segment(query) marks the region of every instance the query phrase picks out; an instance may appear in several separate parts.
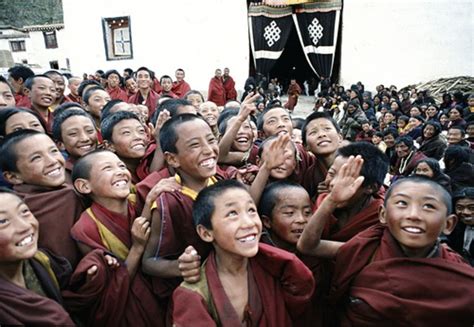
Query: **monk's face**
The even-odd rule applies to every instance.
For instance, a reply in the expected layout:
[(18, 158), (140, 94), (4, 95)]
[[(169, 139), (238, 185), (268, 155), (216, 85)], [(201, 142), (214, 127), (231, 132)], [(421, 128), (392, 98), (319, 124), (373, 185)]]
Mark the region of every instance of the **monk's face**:
[(329, 155), (335, 153), (340, 144), (342, 137), (338, 132), (336, 128), (331, 121), (325, 118), (318, 118), (313, 120), (308, 123), (305, 130), (306, 136), (306, 140), (307, 146), (312, 153), (316, 155)]
[(219, 153), (218, 143), (208, 124), (203, 119), (195, 119), (182, 123), (176, 127), (176, 133), (178, 137), (176, 144), (177, 153), (166, 153), (168, 164), (179, 170), (183, 179), (187, 177), (191, 180), (202, 182), (215, 175), (216, 171), (217, 160)]
[(89, 187), (87, 191), (91, 194), (93, 198), (99, 198), (103, 201), (109, 199), (118, 199), (122, 200), (127, 198), (130, 194), (131, 180), (131, 175), (124, 162), (119, 159), (117, 155), (109, 151), (105, 151), (94, 154), (88, 159), (92, 161), (89, 177), (86, 183)]
[(103, 108), (111, 99), (110, 95), (104, 90), (99, 89), (94, 91), (93, 92), (89, 98), (88, 101), (86, 108), (88, 109), (88, 111), (93, 117), (100, 118), (101, 112)]
[(30, 99), (32, 103), (35, 107), (43, 108), (47, 108), (52, 105), (56, 98), (56, 87), (54, 83), (50, 78), (42, 77), (35, 77), (33, 84), (29, 93)]
[(80, 115), (75, 115), (64, 120), (61, 126), (61, 134), (62, 142), (60, 142), (61, 146), (68, 152), (70, 156), (77, 158), (81, 157), (89, 152), (94, 150), (97, 146), (98, 141), (96, 129), (92, 121), (89, 117)]
[(258, 251), (258, 244), (262, 229), (262, 225), (254, 202), (250, 195), (247, 191), (237, 188), (233, 189), (228, 189), (219, 196), (214, 199), (215, 207), (211, 220), (213, 230), (209, 230), (213, 244), (217, 253), (223, 255), (249, 258), (255, 256)]
[[(277, 180), (284, 180), (291, 176), (294, 172), (297, 164), (296, 159), (296, 148), (292, 142), (288, 142), (285, 148), (284, 153), (284, 160), (282, 164), (278, 167), (274, 168), (270, 171), (270, 176)], [(262, 156), (261, 160), (258, 160), (259, 166), (265, 161), (269, 154), (270, 148), (271, 143), (276, 142), (276, 139), (274, 139), (269, 141), (265, 144), (262, 152)]]
[(283, 188), (277, 194), (277, 198), (276, 203), (272, 212), (272, 217), (268, 217), (269, 219), (262, 217), (266, 228), (270, 230), (272, 236), (272, 240), (278, 245), (276, 246), (285, 248), (285, 244), (292, 246), (295, 246), (303, 231), (312, 213), (311, 208), (311, 202), (308, 193), (303, 189), (299, 187)]
[(455, 210), (457, 215), (462, 222), (467, 225), (473, 226), (474, 224), (474, 199), (472, 198), (462, 198), (456, 201)]
[(215, 72), (215, 77), (220, 78), (222, 75), (222, 71), (219, 69), (218, 68)]
[[(249, 150), (253, 143), (253, 132), (249, 120), (245, 120), (241, 125), (235, 139), (234, 140), (232, 146), (233, 150), (241, 152), (245, 152)], [(229, 119), (227, 123), (227, 129), (231, 128), (232, 125), (237, 121), (238, 117), (236, 116)]]
[(292, 123), (290, 115), (286, 109), (282, 108), (275, 108), (265, 113), (263, 125), (263, 131), (266, 137), (277, 135), (281, 133), (286, 134), (291, 134), (293, 129)]
[(52, 187), (56, 187), (62, 185), (65, 180), (65, 171), (64, 167), (65, 161), (62, 155), (54, 142), (46, 134), (39, 134), (28, 137), (17, 143), (15, 147), (15, 151), (17, 155), (17, 160), (16, 164), (18, 172), (14, 172), (16, 179), (12, 182), (15, 184), (20, 184), (22, 183), (41, 186)]
[(0, 82), (0, 109), (3, 107), (14, 107), (16, 103), (15, 100), (14, 96), (11, 89), (10, 88), (6, 83)]
[(146, 89), (151, 88), (152, 82), (152, 80), (149, 72), (145, 70), (141, 70), (137, 72), (137, 84), (139, 89)]
[(186, 99), (187, 100), (198, 110), (200, 106), (203, 102), (202, 96), (198, 94), (191, 94), (187, 96)]
[(215, 103), (209, 101), (204, 103), (199, 107), (199, 113), (202, 115), (209, 125), (209, 126), (213, 127), (217, 125), (217, 121), (219, 116), (219, 111)]
[(37, 251), (38, 231), (38, 222), (25, 203), (17, 195), (6, 193), (0, 193), (0, 263), (10, 263), (32, 258)]
[(161, 83), (160, 83), (163, 90), (163, 91), (168, 92), (170, 92), (172, 88), (173, 84), (172, 85), (172, 80), (169, 78), (165, 78), (163, 79), (162, 79)]
[(175, 73), (176, 80), (179, 82), (183, 80), (185, 76), (185, 74), (183, 70), (177, 70)]
[(114, 73), (111, 74), (110, 73), (107, 79), (109, 88), (115, 88), (119, 87), (120, 81), (120, 76)]
[(118, 156), (123, 158), (138, 159), (144, 157), (148, 143), (148, 135), (142, 123), (136, 119), (124, 119), (116, 124), (113, 129), (111, 150), (113, 150)]
[(13, 132), (25, 129), (29, 129), (38, 131), (42, 133), (46, 133), (44, 129), (37, 117), (32, 114), (28, 112), (20, 112), (11, 116), (6, 120), (5, 125), (5, 129), (6, 135), (13, 133)]
[(53, 80), (56, 90), (56, 94), (57, 98), (61, 98), (64, 94), (65, 88), (65, 83), (64, 78), (62, 75), (58, 74), (51, 74), (49, 77)]
[(132, 78), (131, 78), (126, 81), (126, 87), (129, 92), (133, 94), (135, 94), (138, 90), (137, 82)]
[(387, 199), (385, 207), (381, 209), (380, 216), (381, 223), (386, 224), (390, 232), (400, 245), (406, 255), (410, 257), (424, 257), (429, 254), (441, 233), (450, 234), (455, 225), (455, 216), (447, 214), (447, 208), (439, 190), (427, 183), (407, 181), (399, 184), (392, 190), (390, 198)]

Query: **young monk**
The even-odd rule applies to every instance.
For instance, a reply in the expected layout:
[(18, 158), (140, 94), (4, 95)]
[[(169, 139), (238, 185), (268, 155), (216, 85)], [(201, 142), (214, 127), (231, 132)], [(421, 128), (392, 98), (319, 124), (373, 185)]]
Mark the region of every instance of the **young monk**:
[(66, 176), (66, 182), (71, 183), (73, 179), (71, 178), (73, 166), (78, 159), (89, 152), (95, 150), (98, 144), (97, 132), (95, 126), (94, 121), (91, 116), (81, 109), (70, 109), (55, 117), (53, 127), (53, 138), (58, 146), (59, 149), (67, 152), (68, 156), (65, 164)]
[(14, 95), (14, 91), (13, 89), (6, 79), (2, 76), (0, 76), (0, 109), (4, 108), (5, 107), (13, 107), (17, 104), (16, 103)]
[(93, 118), (95, 123), (96, 128), (100, 131), (100, 124), (101, 112), (104, 107), (111, 99), (110, 95), (101, 87), (94, 86), (87, 89), (84, 94), (83, 99), (85, 104), (85, 108)]
[(81, 97), (79, 96), (78, 89), (82, 81), (81, 77), (77, 77), (73, 76), (68, 79), (68, 88), (70, 92), (66, 97), (67, 98), (67, 102), (74, 102), (80, 104), (81, 104)]
[(112, 100), (116, 100), (116, 99), (124, 101), (128, 101), (128, 97), (126, 92), (121, 88), (121, 78), (120, 73), (116, 70), (110, 70), (105, 73), (105, 77), (107, 80), (107, 88), (106, 90)]
[[(423, 177), (410, 177), (401, 179), (392, 185), (387, 194), (379, 215), (380, 223), (364, 231), (346, 243), (333, 242), (318, 239), (308, 247), (304, 246), (308, 253), (322, 257), (335, 258), (335, 267), (330, 294), (331, 302), (341, 310), (336, 316), (344, 326), (388, 326), (393, 324), (411, 326), (467, 326), (472, 324), (474, 311), (474, 270), (466, 264), (458, 254), (439, 243), (438, 237), (443, 233), (450, 234), (456, 224), (456, 216), (451, 213), (452, 207), (450, 194), (438, 184)], [(360, 157), (352, 158), (343, 166), (326, 204), (327, 208), (343, 203), (352, 197), (358, 190), (364, 179), (359, 173), (364, 161)], [(303, 234), (319, 234), (318, 230), (325, 224), (326, 220), (324, 216), (314, 216), (308, 224)]]
[(50, 70), (50, 71), (45, 72), (45, 75), (49, 77), (54, 83), (56, 90), (55, 94), (55, 98), (56, 98), (54, 102), (51, 106), (53, 110), (63, 103), (69, 100), (64, 96), (65, 86), (65, 80), (63, 75), (59, 72), (54, 70)]
[(214, 135), (219, 138), (219, 132), (217, 124), (219, 116), (219, 112), (218, 108), (216, 104), (210, 101), (206, 101), (199, 106), (198, 112), (206, 121), (209, 125), (213, 131)]
[(70, 230), (84, 208), (82, 203), (71, 187), (65, 184), (65, 162), (63, 157), (56, 145), (46, 134), (30, 130), (21, 130), (7, 136), (1, 146), (0, 166), (3, 171), (4, 178), (12, 185), (15, 192), (23, 199), (38, 220), (41, 228), (44, 232), (40, 235), (38, 244), (56, 254), (67, 258), (74, 268), (80, 256), (74, 240), (69, 235)]
[(24, 85), (29, 91), (28, 95), (30, 99), (31, 103), (31, 110), (36, 111), (40, 116), (44, 123), (47, 127), (47, 133), (51, 135), (52, 123), (53, 123), (52, 110), (51, 106), (52, 106), (56, 98), (56, 88), (54, 83), (48, 76), (44, 75), (36, 75), (27, 79)]
[(63, 302), (60, 292), (60, 288), (64, 288), (67, 283), (71, 270), (69, 263), (64, 258), (56, 257), (51, 253), (44, 250), (38, 250), (38, 242), (39, 224), (35, 217), (26, 204), (15, 194), (10, 190), (0, 187), (0, 324), (5, 325), (74, 325), (69, 316), (62, 306)]
[(163, 75), (160, 79), (160, 84), (162, 88), (160, 95), (159, 93), (160, 97), (162, 97), (167, 96), (174, 99), (179, 98), (172, 90), (173, 86), (173, 82), (171, 77), (167, 75)]
[(190, 85), (184, 80), (185, 74), (184, 70), (180, 68), (178, 68), (175, 73), (176, 82), (174, 80), (173, 85), (171, 91), (180, 98), (184, 98), (185, 96), (191, 89)]
[(103, 121), (101, 129), (104, 140), (104, 144), (106, 148), (116, 153), (119, 157), (127, 166), (132, 175), (132, 183), (135, 184), (144, 179), (150, 172), (149, 168), (152, 163), (156, 150), (161, 156), (161, 151), (157, 150), (156, 144), (149, 145), (149, 134), (140, 120), (134, 113), (126, 111), (120, 111), (111, 115)]
[(128, 103), (138, 104), (142, 104), (147, 106), (149, 110), (149, 117), (151, 117), (156, 109), (157, 104), (159, 96), (157, 92), (152, 89), (153, 82), (152, 78), (153, 74), (148, 68), (144, 67), (140, 67), (136, 72), (136, 80), (138, 88), (138, 92), (137, 92), (128, 99)]
[(302, 90), (298, 83), (297, 84), (296, 79), (292, 78), (290, 81), (290, 83), (287, 94), (288, 94), (288, 100), (286, 104), (285, 103), (285, 108), (286, 108), (292, 113), (298, 102), (298, 99), (302, 92)]
[[(146, 273), (159, 278), (154, 278), (154, 289), (158, 296), (166, 301), (170, 297), (172, 292), (183, 279), (198, 278), (199, 274), (200, 257), (206, 257), (211, 247), (199, 238), (193, 226), (192, 219), (192, 205), (198, 193), (207, 186), (214, 184), (218, 179), (225, 179), (229, 177), (217, 167), (218, 150), (217, 140), (206, 122), (200, 117), (190, 114), (183, 114), (171, 118), (162, 126), (160, 134), (160, 143), (168, 166), (176, 172), (175, 179), (182, 187), (180, 191), (163, 193), (155, 200), (156, 204), (152, 213), (151, 236), (146, 248), (143, 259), (143, 268)], [(161, 178), (172, 176), (168, 168), (160, 172)], [(185, 270), (190, 267), (190, 271)]]
[(0, 110), (0, 137), (3, 137), (16, 131), (24, 129), (28, 129), (35, 130), (42, 133), (46, 133), (46, 126), (43, 125), (41, 119), (36, 112), (27, 109), (15, 108), (11, 107)]
[(17, 107), (31, 108), (31, 102), (28, 95), (24, 85), (27, 79), (34, 76), (36, 74), (29, 67), (22, 65), (16, 65), (9, 68), (8, 71), (9, 75), (8, 80), (14, 90), (14, 96)]
[[(161, 326), (163, 322), (163, 311), (154, 297), (150, 285), (142, 275), (140, 268), (141, 257), (150, 233), (149, 220), (144, 217), (138, 217), (132, 204), (128, 199), (130, 194), (131, 176), (125, 164), (112, 152), (105, 150), (96, 150), (80, 158), (73, 169), (73, 182), (76, 190), (92, 199), (92, 206), (82, 213), (80, 218), (71, 230), (72, 237), (76, 240), (81, 251), (85, 256), (72, 277), (70, 291), (65, 293), (65, 298), (72, 311), (81, 314), (88, 326), (150, 326), (154, 324)], [(106, 263), (102, 254), (105, 251), (116, 257), (118, 261), (117, 265), (111, 267)]]
[(184, 283), (174, 292), (172, 314), (174, 326), (217, 326), (222, 325), (243, 326), (291, 326), (293, 319), (303, 312), (314, 290), (314, 281), (308, 268), (294, 255), (287, 252), (258, 242), (262, 228), (261, 222), (255, 205), (245, 186), (236, 181), (222, 181), (201, 191), (193, 207), (193, 218), (197, 233), (202, 240), (212, 244), (214, 249), (199, 270), (200, 280), (195, 284)]

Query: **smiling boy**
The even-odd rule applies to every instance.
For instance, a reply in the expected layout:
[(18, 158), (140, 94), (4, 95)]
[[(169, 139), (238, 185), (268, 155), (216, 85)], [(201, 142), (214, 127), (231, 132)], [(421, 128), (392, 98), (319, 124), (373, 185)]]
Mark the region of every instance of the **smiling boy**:
[(7, 181), (13, 185), (13, 189), (24, 201), (39, 221), (40, 227), (44, 232), (40, 235), (38, 243), (41, 247), (47, 248), (56, 254), (66, 257), (74, 268), (80, 256), (74, 240), (69, 236), (69, 231), (84, 208), (82, 202), (71, 187), (65, 184), (65, 162), (63, 157), (56, 145), (46, 134), (30, 130), (22, 130), (8, 135), (5, 139), (0, 149), (0, 166)]
[(261, 222), (255, 205), (245, 186), (236, 181), (222, 181), (203, 190), (199, 195), (193, 207), (193, 218), (197, 232), (202, 240), (212, 244), (214, 249), (200, 269), (200, 281), (196, 284), (183, 283), (173, 294), (172, 320), (175, 326), (216, 326), (221, 324), (240, 326), (291, 326), (293, 319), (303, 312), (313, 292), (314, 282), (310, 270), (295, 256), (287, 252), (258, 242), (262, 228)]
[(53, 122), (52, 110), (51, 107), (56, 99), (56, 87), (53, 81), (48, 76), (44, 75), (36, 75), (29, 78), (25, 82), (24, 87), (29, 90), (28, 96), (29, 96), (31, 103), (31, 109), (39, 114), (44, 123), (45, 126), (47, 126), (47, 133), (51, 135), (51, 131)]

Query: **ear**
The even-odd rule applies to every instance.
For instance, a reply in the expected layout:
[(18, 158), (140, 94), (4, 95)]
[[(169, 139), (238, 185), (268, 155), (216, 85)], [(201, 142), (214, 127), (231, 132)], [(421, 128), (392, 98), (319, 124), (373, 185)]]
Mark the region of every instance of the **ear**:
[(103, 146), (103, 148), (115, 153), (116, 152), (115, 149), (114, 144), (110, 142), (107, 140), (103, 140), (102, 144)]
[(24, 182), (22, 178), (20, 173), (16, 172), (8, 171), (4, 171), (3, 174), (3, 176), (7, 182), (11, 183), (9, 184), (18, 185), (23, 184)]
[(64, 151), (66, 151), (66, 149), (63, 142), (59, 141), (57, 141), (56, 144), (59, 149), (59, 150)]
[(384, 226), (387, 222), (386, 221), (386, 210), (384, 206), (381, 206), (379, 209), (379, 219), (380, 223), (384, 224)]
[(169, 166), (176, 169), (180, 167), (180, 162), (178, 156), (174, 153), (169, 152), (165, 152), (164, 154), (166, 162), (167, 162)]
[(261, 218), (263, 224), (266, 229), (271, 230), (271, 220), (268, 216), (264, 215), (262, 215)]
[(199, 236), (202, 240), (206, 242), (211, 243), (214, 241), (213, 231), (208, 229), (202, 225), (199, 224), (196, 228), (196, 231)]
[(454, 214), (451, 214), (446, 218), (446, 222), (443, 232), (446, 235), (450, 235), (454, 229), (458, 221), (458, 217)]
[(74, 181), (74, 188), (81, 194), (90, 194), (92, 191), (90, 184), (88, 180), (81, 178), (79, 178)]

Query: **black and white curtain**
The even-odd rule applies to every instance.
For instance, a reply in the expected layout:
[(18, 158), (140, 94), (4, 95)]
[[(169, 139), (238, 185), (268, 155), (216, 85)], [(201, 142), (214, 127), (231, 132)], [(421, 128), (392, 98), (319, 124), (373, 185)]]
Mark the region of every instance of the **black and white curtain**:
[(306, 58), (310, 66), (317, 76), (326, 78), (331, 76), (334, 63), (342, 1), (338, 0), (336, 1), (321, 1), (305, 4), (297, 7), (293, 15), (293, 19), (297, 30), (298, 36)]
[(292, 7), (288, 6), (276, 7), (272, 7), (266, 6), (261, 3), (251, 3), (249, 7), (249, 26), (250, 40), (256, 72), (266, 76), (280, 57), (284, 50), (289, 36), (293, 28)]
[(294, 6), (273, 6), (265, 5), (261, 2), (257, 3), (251, 3), (249, 7), (249, 26), (250, 40), (256, 72), (266, 75), (281, 56), (294, 25), (304, 53), (309, 65), (318, 77), (330, 77), (333, 69), (342, 4), (342, 0), (317, 0), (313, 2)]

